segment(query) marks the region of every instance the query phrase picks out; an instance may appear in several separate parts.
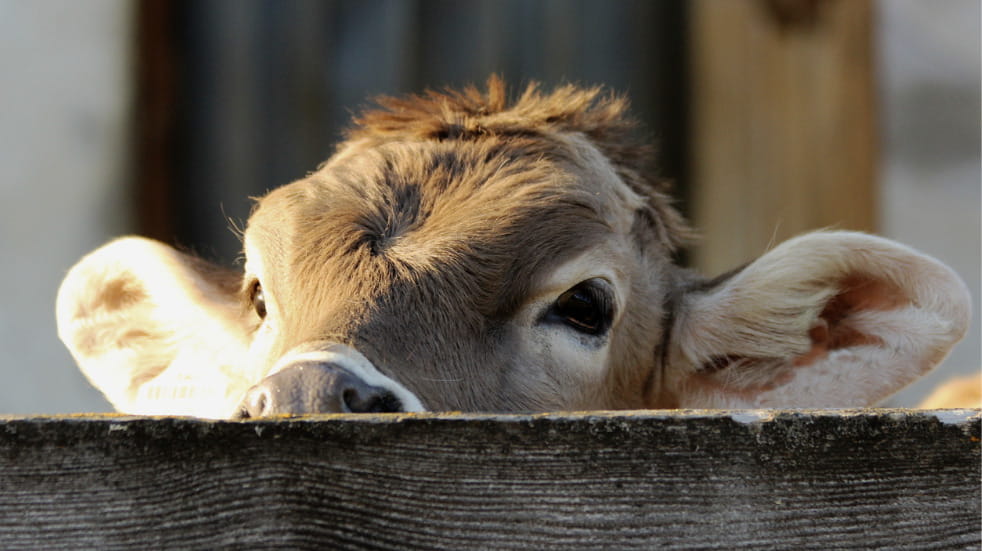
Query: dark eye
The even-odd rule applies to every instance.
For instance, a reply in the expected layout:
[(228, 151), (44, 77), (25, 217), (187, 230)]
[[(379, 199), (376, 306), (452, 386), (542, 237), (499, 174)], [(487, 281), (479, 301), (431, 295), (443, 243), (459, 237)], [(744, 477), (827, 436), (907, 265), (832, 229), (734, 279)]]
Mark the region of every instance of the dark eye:
[(559, 320), (580, 332), (591, 335), (599, 335), (603, 333), (609, 328), (612, 316), (612, 304), (607, 287), (601, 280), (591, 279), (576, 285), (559, 296), (553, 306), (549, 316), (553, 319)]
[(250, 293), (250, 301), (256, 313), (261, 319), (265, 318), (267, 313), (265, 299), (262, 287), (258, 281), (253, 283)]

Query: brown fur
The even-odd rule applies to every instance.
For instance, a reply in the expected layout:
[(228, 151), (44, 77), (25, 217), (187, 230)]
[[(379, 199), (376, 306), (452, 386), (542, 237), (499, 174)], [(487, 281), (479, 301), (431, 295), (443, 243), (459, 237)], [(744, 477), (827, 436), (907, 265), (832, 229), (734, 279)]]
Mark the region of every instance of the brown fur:
[[(121, 411), (229, 417), (263, 393), (269, 380), (295, 381), (284, 395), (320, 395), (324, 385), (304, 382), (298, 362), (315, 362), (315, 370), (345, 368), (371, 385), (394, 392), (407, 410), (532, 411), (658, 407), (850, 407), (881, 400), (938, 363), (967, 329), (967, 290), (949, 269), (920, 253), (878, 237), (848, 232), (817, 232), (790, 240), (739, 270), (709, 281), (673, 265), (672, 255), (691, 233), (669, 201), (667, 184), (650, 169), (651, 150), (637, 139), (624, 99), (599, 89), (563, 86), (545, 94), (533, 83), (511, 102), (501, 81), (492, 77), (483, 93), (474, 88), (379, 101), (379, 107), (362, 114), (335, 154), (313, 174), (260, 197), (245, 232), (246, 274), (233, 274), (146, 238), (122, 238), (88, 255), (71, 270), (58, 294), (59, 333), (89, 377)], [(582, 332), (576, 319), (557, 313), (561, 299), (588, 282), (604, 304), (604, 332)], [(277, 412), (324, 411), (317, 401), (286, 401)], [(266, 305), (256, 310), (254, 298), (261, 287)]]
[(563, 147), (555, 142), (555, 137), (564, 133), (582, 134), (612, 163), (619, 177), (641, 196), (650, 199), (647, 208), (639, 213), (643, 222), (652, 226), (663, 243), (673, 249), (692, 237), (692, 233), (678, 212), (671, 207), (671, 183), (658, 176), (652, 165), (655, 157), (652, 145), (638, 138), (636, 121), (628, 115), (628, 100), (624, 97), (613, 94), (601, 87), (583, 88), (569, 84), (543, 95), (537, 82), (529, 84), (515, 102), (508, 103), (506, 86), (500, 78), (491, 76), (484, 94), (473, 86), (460, 91), (429, 92), (421, 96), (413, 95), (402, 98), (383, 97), (377, 100), (382, 109), (369, 111), (355, 119), (356, 126), (347, 133), (349, 140), (366, 140), (373, 144), (390, 140), (403, 141), (409, 138), (454, 142), (473, 141), (494, 141), (515, 146), (519, 155), (562, 155)]
[[(291, 274), (290, 282), (264, 282), (270, 293), (279, 297), (289, 316), (276, 349), (280, 353), (306, 340), (327, 338), (354, 345), (387, 374), (405, 382), (426, 403), (445, 403), (461, 409), (511, 410), (534, 401), (550, 407), (546, 397), (523, 395), (522, 388), (500, 390), (504, 376), (489, 369), (517, 370), (501, 342), (510, 339), (505, 326), (540, 274), (597, 244), (612, 233), (611, 221), (625, 206), (619, 191), (594, 181), (596, 160), (568, 137), (573, 133), (585, 136), (615, 162), (610, 168), (643, 198), (631, 225), (637, 256), (657, 255), (663, 264), (688, 233), (678, 214), (670, 207), (664, 183), (642, 176), (647, 148), (630, 140), (633, 122), (625, 117), (625, 100), (603, 95), (600, 89), (565, 87), (543, 96), (533, 84), (510, 106), (505, 100), (502, 82), (492, 78), (486, 96), (472, 90), (399, 100), (380, 99), (383, 109), (364, 114), (335, 158), (305, 180), (275, 190), (262, 199), (249, 224), (249, 231), (264, 235), (258, 242), (267, 258), (284, 249), (294, 254), (277, 258), (267, 274)], [(641, 389), (637, 373), (623, 378), (616, 395), (628, 384)], [(632, 320), (646, 330), (657, 330), (658, 319)], [(454, 373), (455, 381), (447, 381), (447, 364), (472, 372)], [(422, 386), (411, 381), (437, 381)], [(404, 358), (420, 358), (412, 366)]]
[(948, 380), (936, 387), (934, 391), (918, 405), (919, 408), (928, 409), (955, 408), (982, 408), (982, 374), (976, 374), (957, 377)]

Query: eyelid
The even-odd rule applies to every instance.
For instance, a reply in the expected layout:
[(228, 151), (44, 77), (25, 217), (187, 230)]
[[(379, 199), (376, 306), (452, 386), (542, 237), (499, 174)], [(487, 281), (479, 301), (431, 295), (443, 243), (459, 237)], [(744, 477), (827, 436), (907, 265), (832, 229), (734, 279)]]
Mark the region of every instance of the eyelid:
[(600, 309), (605, 318), (604, 321), (605, 327), (602, 327), (598, 334), (606, 333), (612, 324), (616, 316), (617, 305), (609, 282), (602, 278), (590, 278), (579, 283), (570, 289), (581, 287), (587, 288), (597, 302)]
[(569, 289), (570, 290), (580, 286), (587, 286), (591, 288), (601, 302), (603, 307), (608, 311), (611, 319), (615, 318), (619, 307), (611, 282), (603, 277), (592, 277), (578, 283)]

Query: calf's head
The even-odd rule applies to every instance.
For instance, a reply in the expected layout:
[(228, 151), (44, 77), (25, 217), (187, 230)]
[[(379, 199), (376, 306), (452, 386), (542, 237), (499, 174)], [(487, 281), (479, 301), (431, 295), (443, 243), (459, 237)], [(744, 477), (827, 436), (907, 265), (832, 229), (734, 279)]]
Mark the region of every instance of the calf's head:
[(493, 412), (678, 407), (809, 407), (866, 405), (886, 397), (941, 361), (966, 329), (969, 316), (966, 287), (947, 267), (913, 250), (881, 238), (850, 232), (819, 232), (790, 240), (733, 273), (709, 281), (674, 265), (670, 259), (688, 233), (661, 183), (646, 171), (647, 149), (633, 142), (623, 100), (569, 85), (544, 95), (533, 86), (509, 105), (501, 83), (492, 79), (487, 90), (382, 100), (380, 108), (364, 114), (334, 155), (313, 174), (259, 198), (244, 235), (245, 273), (224, 270), (154, 241), (133, 237), (119, 239), (86, 256), (70, 271), (58, 294), (59, 333), (88, 377), (120, 411), (144, 414), (185, 414), (209, 417), (253, 417), (279, 413), (454, 410)]

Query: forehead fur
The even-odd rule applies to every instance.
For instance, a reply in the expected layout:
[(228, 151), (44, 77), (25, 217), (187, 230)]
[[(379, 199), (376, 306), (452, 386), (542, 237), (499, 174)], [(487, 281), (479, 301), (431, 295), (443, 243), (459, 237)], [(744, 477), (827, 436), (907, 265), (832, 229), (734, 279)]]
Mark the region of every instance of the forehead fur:
[(483, 143), (398, 143), (381, 144), (331, 164), (306, 179), (274, 191), (265, 198), (250, 222), (249, 233), (266, 233), (264, 254), (268, 262), (287, 265), (268, 271), (291, 275), (290, 292), (306, 301), (323, 299), (324, 305), (308, 305), (315, 311), (333, 310), (332, 305), (362, 298), (374, 302), (376, 293), (392, 293), (393, 288), (404, 284), (407, 293), (425, 293), (430, 286), (434, 295), (455, 289), (454, 296), (466, 297), (475, 311), (491, 317), (515, 305), (545, 266), (568, 259), (613, 233), (628, 233), (631, 227), (617, 229), (616, 212), (637, 197), (616, 197), (616, 186), (601, 187), (592, 179), (603, 176), (602, 170), (584, 173), (575, 154), (564, 160), (517, 154), (511, 149)]
[(376, 99), (380, 109), (370, 110), (355, 118), (356, 125), (346, 133), (350, 140), (372, 142), (412, 139), (459, 142), (491, 139), (504, 140), (523, 138), (535, 139), (567, 133), (580, 134), (589, 140), (613, 165), (619, 177), (634, 191), (648, 200), (648, 208), (638, 213), (671, 251), (692, 237), (689, 228), (671, 205), (669, 182), (657, 176), (652, 167), (654, 151), (650, 144), (639, 140), (636, 134), (637, 122), (628, 115), (628, 100), (598, 87), (584, 88), (573, 85), (561, 86), (548, 93), (543, 93), (536, 82), (530, 83), (514, 101), (509, 101), (505, 85), (499, 77), (491, 76), (483, 92), (472, 86), (460, 91), (451, 90), (399, 97), (384, 97)]
[(264, 198), (250, 221), (249, 233), (264, 233), (266, 263), (282, 265), (271, 274), (288, 274), (292, 281), (278, 286), (282, 302), (297, 297), (291, 308), (350, 319), (350, 311), (338, 316), (337, 304), (377, 304), (377, 293), (438, 295), (457, 288), (471, 302), (465, 310), (492, 317), (514, 307), (544, 269), (578, 254), (614, 233), (632, 234), (641, 254), (648, 246), (669, 253), (687, 232), (663, 193), (664, 184), (646, 177), (647, 148), (631, 140), (632, 121), (625, 116), (626, 101), (595, 90), (565, 86), (545, 96), (533, 85), (509, 106), (501, 82), (493, 78), (484, 94), (475, 90), (380, 101), (383, 108), (365, 113), (335, 156), (310, 177), (275, 190)]

